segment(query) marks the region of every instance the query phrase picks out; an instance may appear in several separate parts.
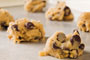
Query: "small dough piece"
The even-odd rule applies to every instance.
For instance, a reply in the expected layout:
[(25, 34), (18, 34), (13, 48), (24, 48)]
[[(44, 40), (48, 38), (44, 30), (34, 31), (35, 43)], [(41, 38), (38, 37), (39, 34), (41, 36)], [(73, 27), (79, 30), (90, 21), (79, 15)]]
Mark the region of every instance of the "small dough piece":
[(12, 17), (11, 15), (8, 11), (1, 8), (0, 9), (0, 30), (6, 30), (7, 29), (10, 22), (14, 21), (13, 15)]
[(60, 21), (64, 20), (65, 21), (70, 21), (74, 19), (72, 18), (74, 18), (72, 13), (69, 7), (65, 5), (67, 4), (64, 2), (58, 2), (58, 3), (55, 8), (49, 8), (48, 11), (46, 11), (45, 15), (47, 19), (54, 21)]
[(80, 30), (84, 32), (90, 32), (90, 12), (83, 12), (80, 16), (78, 20), (78, 21), (77, 25)]
[(57, 32), (54, 34), (47, 40), (44, 50), (39, 53), (40, 56), (52, 56), (60, 59), (65, 58), (76, 58), (82, 55), (84, 50), (85, 46), (81, 41), (80, 35), (79, 34), (77, 30), (73, 30), (75, 31), (71, 34), (68, 34), (67, 36), (62, 32)]
[(42, 12), (44, 8), (46, 5), (46, 0), (26, 0), (26, 2), (24, 6), (25, 10), (29, 12)]
[(37, 42), (41, 41), (45, 41), (45, 32), (42, 24), (41, 23), (34, 20), (30, 21), (25, 18), (21, 18), (23, 19), (19, 19), (14, 22), (11, 22), (9, 26), (8, 31), (9, 35), (8, 38), (13, 40), (15, 43), (19, 43), (23, 41)]

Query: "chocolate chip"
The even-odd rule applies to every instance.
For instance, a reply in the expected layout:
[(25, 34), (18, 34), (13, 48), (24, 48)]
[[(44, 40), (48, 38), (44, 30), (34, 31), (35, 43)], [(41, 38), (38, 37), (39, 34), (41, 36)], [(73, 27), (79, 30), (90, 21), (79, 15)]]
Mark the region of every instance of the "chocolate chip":
[(4, 26), (2, 27), (6, 30), (8, 27), (9, 26)]
[(45, 1), (41, 1), (45, 3), (47, 2)]
[(16, 31), (19, 31), (18, 27), (19, 26), (15, 24), (11, 26), (12, 29), (16, 29)]
[(81, 41), (81, 39), (79, 35), (74, 35), (73, 37), (76, 41), (80, 43)]
[(62, 43), (67, 42), (65, 40), (60, 43)]
[(90, 31), (86, 31), (84, 32), (88, 32)]
[(0, 25), (3, 26), (7, 23), (6, 22), (2, 22)]
[(26, 28), (29, 29), (33, 29), (34, 28), (34, 24), (31, 22), (27, 22), (25, 25)]
[(2, 28), (6, 30), (8, 27), (6, 24), (5, 26), (6, 22), (2, 22), (0, 25), (2, 26), (0, 27), (4, 27)]
[(56, 46), (56, 43), (53, 43), (53, 48), (56, 49), (60, 49), (60, 47)]
[(70, 15), (71, 12), (69, 7), (67, 5), (64, 9), (65, 13), (64, 16), (66, 16)]
[(23, 38), (19, 36), (18, 39), (22, 40), (21, 39)]
[(80, 34), (78, 30), (76, 29), (74, 29), (73, 32), (75, 32), (75, 31), (79, 34)]
[(62, 42), (63, 44), (65, 41), (65, 39), (66, 37), (64, 33), (59, 33), (57, 36), (57, 40)]
[(36, 36), (38, 37), (33, 38), (36, 40), (40, 40), (40, 37)]
[(85, 23), (84, 25), (83, 23), (82, 27), (86, 27)]
[(71, 50), (68, 48), (64, 48), (64, 50), (69, 50), (67, 51)]
[(83, 50), (85, 46), (84, 44), (80, 44), (79, 48)]
[(73, 46), (74, 42), (73, 38), (70, 39), (70, 40), (70, 41)]
[(73, 46), (74, 41), (76, 41), (80, 43), (81, 41), (81, 39), (79, 35), (76, 35), (72, 36), (71, 40), (70, 40)]
[(77, 54), (78, 54), (78, 50), (76, 49)]

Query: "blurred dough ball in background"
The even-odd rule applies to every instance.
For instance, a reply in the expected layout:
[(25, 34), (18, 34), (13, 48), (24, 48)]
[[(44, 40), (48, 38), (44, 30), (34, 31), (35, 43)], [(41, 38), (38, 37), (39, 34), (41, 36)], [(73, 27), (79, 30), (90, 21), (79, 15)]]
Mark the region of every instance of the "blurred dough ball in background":
[[(58, 1), (66, 1), (66, 3), (69, 7), (78, 11), (83, 12), (90, 11), (90, 6), (89, 8), (90, 4), (90, 0), (47, 0), (49, 3), (50, 4), (56, 4), (57, 2)], [(0, 0), (0, 8), (3, 7), (9, 7), (7, 6), (11, 7), (9, 6), (15, 6), (24, 5), (24, 1), (26, 0)]]

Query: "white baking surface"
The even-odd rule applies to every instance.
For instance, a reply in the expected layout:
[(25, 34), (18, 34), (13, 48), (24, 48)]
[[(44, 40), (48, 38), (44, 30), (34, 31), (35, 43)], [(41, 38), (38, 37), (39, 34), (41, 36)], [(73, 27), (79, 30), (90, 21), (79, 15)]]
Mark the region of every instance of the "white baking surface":
[[(82, 40), (82, 42), (84, 42), (86, 47), (85, 48), (84, 54), (80, 57), (77, 59), (59, 59), (49, 56), (40, 57), (38, 54), (39, 51), (42, 51), (45, 45), (45, 43), (32, 43), (28, 42), (19, 44), (14, 44), (12, 40), (9, 40), (7, 36), (9, 34), (5, 31), (0, 31), (0, 60), (90, 60), (90, 33), (85, 33), (80, 31), (81, 36)], [(44, 13), (26, 13), (28, 12), (24, 11), (23, 6), (18, 6), (20, 7), (3, 8), (6, 9), (16, 18), (14, 19), (20, 18), (27, 17), (25, 18), (37, 20), (41, 22), (44, 26), (46, 32), (46, 36), (50, 36), (56, 31), (63, 31), (65, 34), (72, 33), (73, 29), (76, 29), (77, 28), (76, 25), (77, 20), (79, 15), (80, 15), (80, 12), (76, 11), (77, 10), (72, 10), (72, 13), (73, 11), (75, 17), (74, 21), (70, 22), (66, 22), (62, 21), (64, 22), (60, 21), (61, 22), (57, 21), (50, 21), (45, 19)]]

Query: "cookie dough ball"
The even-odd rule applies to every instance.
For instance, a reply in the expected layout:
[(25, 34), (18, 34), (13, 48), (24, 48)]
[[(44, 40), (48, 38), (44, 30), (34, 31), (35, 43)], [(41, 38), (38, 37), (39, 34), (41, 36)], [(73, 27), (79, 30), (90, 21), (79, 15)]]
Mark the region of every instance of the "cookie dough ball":
[(65, 2), (58, 2), (58, 3), (55, 8), (49, 8), (48, 11), (47, 10), (45, 15), (47, 19), (54, 21), (63, 21), (61, 20), (68, 21), (73, 20), (73, 18), (74, 18), (72, 13), (69, 7), (67, 6), (66, 6)]
[(13, 40), (15, 43), (19, 43), (23, 41), (37, 42), (41, 41), (45, 41), (45, 32), (42, 24), (41, 23), (34, 20), (30, 21), (25, 18), (21, 18), (23, 19), (19, 19), (14, 22), (11, 22), (9, 26), (8, 31), (9, 35), (8, 38)]
[(9, 25), (10, 22), (14, 21), (13, 15), (12, 17), (11, 14), (6, 10), (0, 8), (0, 30), (6, 30)]
[(24, 6), (25, 10), (29, 12), (42, 12), (44, 8), (46, 5), (46, 0), (26, 0), (26, 2)]
[(81, 41), (80, 35), (79, 34), (77, 30), (73, 30), (75, 31), (71, 34), (66, 35), (62, 32), (57, 32), (54, 34), (47, 40), (44, 50), (39, 53), (41, 57), (42, 56), (52, 56), (60, 59), (63, 58), (76, 58), (82, 55), (84, 50), (85, 46)]
[(78, 20), (78, 24), (77, 25), (80, 30), (84, 32), (90, 32), (90, 12), (85, 12), (81, 14)]

